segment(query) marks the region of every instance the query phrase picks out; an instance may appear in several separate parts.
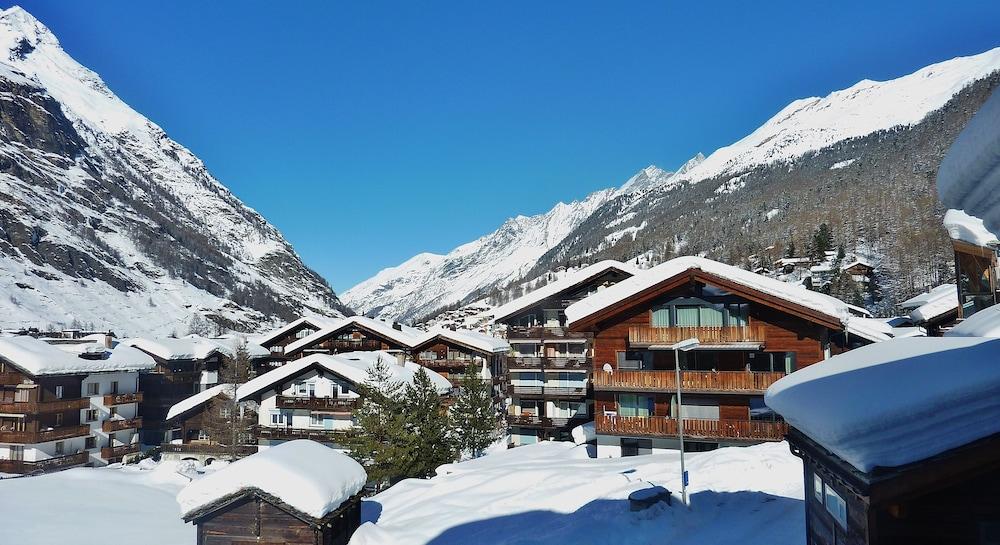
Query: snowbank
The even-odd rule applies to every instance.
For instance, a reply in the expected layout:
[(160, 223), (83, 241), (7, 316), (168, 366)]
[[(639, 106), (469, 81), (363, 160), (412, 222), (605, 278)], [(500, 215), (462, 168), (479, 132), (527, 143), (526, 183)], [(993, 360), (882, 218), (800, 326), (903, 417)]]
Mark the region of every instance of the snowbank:
[(1000, 338), (1000, 305), (995, 305), (977, 312), (957, 325), (949, 331), (945, 333), (945, 336), (954, 337), (979, 337)]
[(783, 378), (769, 388), (765, 397), (766, 404), (780, 414), (793, 426), (858, 469), (867, 472), (876, 467), (895, 467), (926, 458), (990, 435), (1000, 432), (1000, 366), (996, 365), (1000, 354), (1000, 340), (962, 337), (928, 338), (917, 337), (892, 340), (859, 348), (805, 368)]
[(184, 517), (228, 496), (250, 489), (255, 489), (275, 497), (302, 513), (318, 519), (335, 509), (361, 490), (367, 480), (367, 474), (361, 465), (343, 453), (309, 440), (295, 440), (275, 446), (232, 463), (226, 467), (190, 484), (176, 496)]
[(14, 337), (0, 337), (0, 356), (31, 375), (108, 372), (117, 371), (135, 371), (154, 368), (155, 363), (152, 359), (136, 350), (118, 347), (110, 351), (103, 351), (105, 355), (100, 358), (92, 359), (79, 357), (79, 355), (62, 350), (41, 340), (28, 336), (18, 336)]
[(985, 102), (958, 136), (940, 165), (937, 180), (938, 194), (941, 201), (948, 208), (960, 209), (970, 215), (981, 219), (986, 230), (993, 233), (1000, 233), (1000, 194), (997, 190), (1000, 185), (1000, 93), (995, 93)]

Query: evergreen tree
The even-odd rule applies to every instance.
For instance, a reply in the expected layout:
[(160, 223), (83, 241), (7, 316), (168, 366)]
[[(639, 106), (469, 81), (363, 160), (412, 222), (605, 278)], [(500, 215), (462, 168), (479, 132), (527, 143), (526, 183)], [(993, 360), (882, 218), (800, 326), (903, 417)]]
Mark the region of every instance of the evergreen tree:
[(380, 489), (399, 480), (404, 473), (408, 456), (409, 440), (404, 407), (401, 398), (403, 391), (402, 385), (397, 381), (393, 380), (387, 363), (379, 359), (369, 369), (365, 382), (359, 386), (361, 401), (353, 416), (357, 424), (346, 436), (346, 443), (350, 450), (350, 455), (365, 466), (370, 480)]
[(493, 394), (491, 384), (480, 377), (473, 365), (469, 366), (461, 379), (460, 394), (451, 411), (453, 434), (459, 453), (468, 453), (473, 457), (481, 456), (484, 450), (496, 441), (500, 436), (500, 416), (493, 404)]
[(828, 287), (828, 293), (833, 296), (843, 301), (856, 306), (864, 306), (864, 299), (859, 285), (847, 271), (840, 271), (839, 274), (835, 274)]
[(438, 466), (455, 461), (456, 457), (454, 441), (450, 434), (451, 426), (448, 412), (443, 410), (438, 392), (425, 369), (421, 368), (416, 374), (412, 383), (406, 385), (404, 397), (404, 408), (407, 436), (407, 451), (404, 478), (426, 478), (433, 475)]
[(224, 359), (219, 371), (220, 383), (232, 385), (229, 395), (218, 396), (209, 403), (202, 421), (202, 429), (209, 435), (210, 441), (223, 447), (230, 460), (241, 457), (241, 446), (254, 444), (254, 429), (257, 421), (255, 412), (246, 405), (236, 400), (235, 391), (237, 386), (246, 382), (250, 378), (251, 368), (250, 358), (245, 341), (241, 340), (236, 349), (235, 357)]
[(810, 242), (809, 255), (815, 259), (820, 260), (825, 258), (825, 253), (833, 248), (833, 235), (831, 230), (826, 223), (822, 223), (813, 234)]

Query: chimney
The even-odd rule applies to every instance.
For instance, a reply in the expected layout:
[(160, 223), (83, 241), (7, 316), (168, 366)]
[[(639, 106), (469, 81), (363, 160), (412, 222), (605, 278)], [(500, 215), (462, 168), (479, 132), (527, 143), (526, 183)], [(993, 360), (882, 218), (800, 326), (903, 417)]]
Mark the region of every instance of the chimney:
[(401, 325), (398, 321), (394, 321), (392, 325), (393, 329), (394, 329), (398, 331), (402, 331), (402, 323)]

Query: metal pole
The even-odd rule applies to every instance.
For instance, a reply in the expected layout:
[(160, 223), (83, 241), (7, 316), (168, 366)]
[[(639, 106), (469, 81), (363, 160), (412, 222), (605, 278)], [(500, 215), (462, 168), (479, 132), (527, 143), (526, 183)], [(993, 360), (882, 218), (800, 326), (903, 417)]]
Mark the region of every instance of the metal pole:
[(678, 434), (680, 442), (680, 460), (682, 493), (682, 500), (685, 506), (688, 506), (688, 501), (686, 489), (687, 483), (687, 476), (685, 468), (684, 455), (684, 436), (682, 414), (681, 381), (681, 376), (679, 366), (679, 349), (675, 347), (675, 374), (677, 402), (677, 412), (676, 416), (678, 425)]

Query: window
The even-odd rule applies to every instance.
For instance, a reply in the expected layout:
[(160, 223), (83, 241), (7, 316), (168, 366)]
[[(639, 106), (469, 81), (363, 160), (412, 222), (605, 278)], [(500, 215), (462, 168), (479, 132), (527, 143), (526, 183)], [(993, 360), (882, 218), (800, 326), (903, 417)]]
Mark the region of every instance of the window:
[(651, 327), (670, 327), (670, 306), (661, 306), (653, 309), (651, 319)]
[(699, 307), (699, 325), (702, 327), (722, 327), (723, 323), (723, 315), (722, 311), (714, 307), (701, 306), (703, 307)]
[(310, 426), (315, 427), (323, 427), (324, 423), (324, 415), (316, 413), (310, 413)]
[(118, 392), (118, 381), (112, 381), (110, 387), (110, 394), (117, 394)]
[(676, 306), (676, 321), (675, 325), (678, 327), (697, 327), (699, 324), (698, 320), (699, 316), (699, 306)]
[(822, 503), (823, 501), (824, 493), (823, 489), (824, 485), (822, 480), (819, 475), (814, 473), (813, 476), (814, 497), (818, 502)]
[(85, 422), (93, 422), (97, 421), (98, 417), (98, 413), (96, 409), (89, 409), (85, 411)]
[(626, 351), (624, 352), (618, 352), (618, 368), (624, 370), (629, 369), (633, 370), (648, 369), (652, 367), (652, 358), (650, 353), (641, 351)]
[(62, 399), (64, 394), (64, 387), (61, 385), (57, 385), (55, 388), (55, 397), (58, 399)]
[(725, 306), (728, 317), (728, 325), (731, 327), (744, 327), (748, 325), (748, 304), (730, 304)]
[(797, 370), (796, 352), (786, 352), (784, 360), (785, 366), (785, 372), (789, 374)]
[(110, 417), (114, 417), (118, 415), (118, 408), (117, 406), (114, 406), (110, 407), (109, 412)]
[(198, 433), (197, 440), (202, 441), (206, 441), (210, 440), (210, 436), (207, 431), (203, 430), (198, 430)]
[(65, 453), (64, 443), (63, 441), (59, 441), (55, 443), (54, 448), (55, 456), (61, 456)]
[[(281, 411), (271, 411), (271, 425), (282, 425), (286, 424), (286, 413)], [(290, 417), (287, 423), (291, 424), (290, 423)]]
[(618, 411), (619, 416), (631, 416), (648, 417), (653, 414), (653, 397), (634, 394), (619, 394), (618, 399), (619, 410)]
[(846, 528), (847, 524), (847, 510), (845, 500), (834, 490), (828, 486), (824, 486), (825, 492), (825, 505), (827, 510), (840, 525), (842, 527)]
[(100, 383), (87, 383), (87, 396), (96, 396), (100, 394)]
[(307, 391), (307, 384), (303, 382), (300, 382), (295, 384), (295, 391), (298, 396), (306, 396), (308, 392)]
[(560, 327), (560, 313), (558, 309), (543, 309), (544, 327)]
[(61, 413), (56, 413), (55, 416), (55, 422), (54, 426), (56, 427), (60, 427), (63, 423), (63, 419), (64, 415)]
[(622, 457), (634, 456), (652, 454), (652, 441), (648, 439), (621, 438), (621, 453)]
[(85, 439), (85, 449), (92, 449), (96, 448), (96, 438), (92, 436), (87, 436)]
[(19, 461), (24, 459), (24, 449), (23, 445), (12, 445), (8, 447), (9, 449), (9, 455), (11, 460)]

